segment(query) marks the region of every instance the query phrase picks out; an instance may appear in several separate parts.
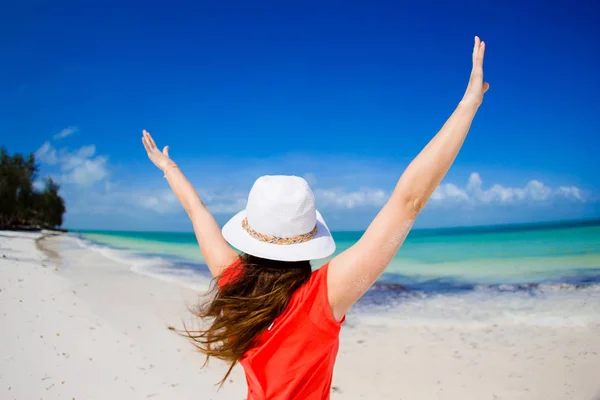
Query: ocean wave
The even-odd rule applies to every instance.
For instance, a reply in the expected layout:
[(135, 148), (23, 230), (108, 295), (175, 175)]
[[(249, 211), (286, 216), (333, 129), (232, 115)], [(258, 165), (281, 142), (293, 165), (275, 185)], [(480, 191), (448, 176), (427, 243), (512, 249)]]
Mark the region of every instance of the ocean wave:
[(539, 293), (544, 293), (581, 290), (599, 290), (600, 286), (600, 282), (590, 281), (591, 282), (577, 283), (534, 283), (512, 284), (484, 285), (478, 285), (473, 289), (477, 291), (500, 292), (527, 292), (532, 294)]
[(467, 276), (426, 278), (422, 277), (389, 273), (383, 276), (384, 280), (376, 283), (371, 290), (378, 293), (387, 294), (410, 292), (421, 292), (427, 294), (446, 294), (476, 291), (511, 292), (526, 292), (531, 293), (547, 291), (554, 291), (577, 290), (600, 285), (600, 268), (583, 270), (571, 270), (563, 276), (557, 275), (551, 278), (539, 276), (510, 277), (510, 281), (502, 283), (503, 277), (498, 277), (498, 282), (484, 282), (490, 279), (479, 279)]
[(408, 325), (429, 325), (433, 324), (452, 325), (484, 325), (503, 324), (565, 327), (586, 326), (590, 324), (600, 325), (600, 285), (592, 284), (581, 288), (574, 285), (554, 284), (522, 288), (503, 288), (483, 286), (471, 291), (449, 293), (397, 292), (393, 295), (379, 291), (370, 291), (360, 300), (354, 309), (355, 315), (359, 320), (364, 319), (373, 323)]

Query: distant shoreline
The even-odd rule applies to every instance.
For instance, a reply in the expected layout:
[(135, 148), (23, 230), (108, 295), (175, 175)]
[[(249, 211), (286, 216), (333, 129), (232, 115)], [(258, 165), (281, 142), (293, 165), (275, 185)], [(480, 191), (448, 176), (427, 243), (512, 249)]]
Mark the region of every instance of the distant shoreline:
[(0, 225), (0, 231), (5, 231), (28, 232), (34, 232), (49, 231), (65, 233), (69, 232), (68, 230), (60, 228), (55, 228), (35, 226), (23, 225)]

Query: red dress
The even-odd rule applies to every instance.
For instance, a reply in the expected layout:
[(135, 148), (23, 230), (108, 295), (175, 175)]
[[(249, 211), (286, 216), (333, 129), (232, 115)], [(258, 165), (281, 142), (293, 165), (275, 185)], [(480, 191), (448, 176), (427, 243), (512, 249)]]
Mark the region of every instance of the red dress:
[[(336, 321), (332, 313), (327, 294), (327, 264), (312, 273), (308, 281), (293, 294), (288, 305), (281, 315), (274, 320), (272, 326), (259, 337), (256, 345), (245, 353), (240, 361), (245, 371), (248, 387), (247, 400), (289, 400), (293, 399), (312, 400), (320, 400), (329, 399), (333, 370), (339, 346), (339, 332), (344, 319)], [(219, 283), (223, 286), (227, 280), (225, 275)]]

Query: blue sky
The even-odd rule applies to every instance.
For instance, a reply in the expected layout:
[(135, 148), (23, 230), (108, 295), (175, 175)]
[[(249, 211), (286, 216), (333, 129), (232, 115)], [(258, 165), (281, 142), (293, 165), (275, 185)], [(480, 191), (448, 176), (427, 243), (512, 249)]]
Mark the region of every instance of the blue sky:
[(596, 156), (600, 143), (600, 55), (598, 51), (600, 7), (592, 2), (489, 2), (372, 2), (334, 1), (147, 3), (59, 2), (4, 5), (0, 21), (0, 142), (12, 152), (38, 152), (43, 174), (55, 177), (61, 183), (68, 210), (65, 224), (68, 228), (190, 230), (190, 225), (159, 171), (147, 160), (140, 139), (143, 127), (153, 134), (159, 146), (169, 144), (171, 157), (181, 166), (221, 223), (242, 206), (251, 184), (261, 173), (306, 175), (316, 194), (317, 202), (333, 229), (363, 229), (380, 208), (404, 168), (443, 124), (460, 99), (469, 74), (473, 35), (480, 35), (487, 43), (485, 75), (491, 86), (456, 163), (418, 221), (419, 226), (428, 227), (600, 217), (600, 157)]

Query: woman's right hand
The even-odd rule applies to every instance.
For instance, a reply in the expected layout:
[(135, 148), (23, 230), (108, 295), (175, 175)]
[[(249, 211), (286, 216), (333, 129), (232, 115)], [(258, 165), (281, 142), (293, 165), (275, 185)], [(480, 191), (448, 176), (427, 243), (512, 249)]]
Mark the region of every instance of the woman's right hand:
[(162, 152), (158, 149), (154, 141), (149, 132), (143, 129), (143, 134), (142, 141), (145, 148), (147, 152), (149, 158), (157, 167), (163, 171), (165, 171), (167, 168), (176, 166), (174, 162), (169, 158), (168, 151), (169, 147), (165, 146)]
[(489, 88), (489, 84), (487, 82), (483, 83), (483, 65), (485, 49), (485, 43), (483, 42), (476, 36), (473, 50), (472, 61), (473, 64), (469, 82), (461, 103), (474, 105), (479, 108), (483, 100), (483, 97)]

